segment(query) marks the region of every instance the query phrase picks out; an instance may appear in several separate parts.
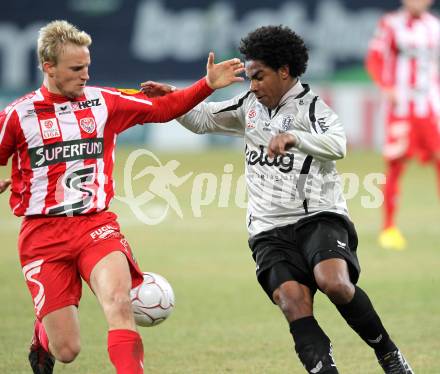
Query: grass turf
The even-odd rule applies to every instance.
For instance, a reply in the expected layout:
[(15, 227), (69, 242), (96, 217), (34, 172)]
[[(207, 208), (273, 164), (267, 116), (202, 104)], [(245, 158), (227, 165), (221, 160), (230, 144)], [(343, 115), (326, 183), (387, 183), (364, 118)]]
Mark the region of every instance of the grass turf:
[[(182, 209), (182, 219), (173, 211), (169, 211), (164, 221), (153, 226), (140, 223), (126, 204), (115, 200), (110, 208), (119, 214), (121, 226), (143, 270), (156, 272), (165, 276), (172, 283), (176, 296), (176, 308), (170, 319), (157, 327), (141, 329), (145, 352), (145, 372), (167, 374), (209, 374), (213, 373), (264, 374), (304, 373), (294, 352), (292, 340), (282, 315), (269, 301), (255, 280), (253, 263), (247, 244), (245, 209), (237, 207), (234, 201), (236, 181), (243, 172), (243, 155), (236, 151), (219, 149), (202, 153), (172, 154), (156, 154), (163, 164), (173, 159), (181, 162), (175, 173), (180, 177), (190, 172), (195, 172), (181, 187), (171, 189), (176, 195)], [(360, 285), (369, 294), (385, 325), (418, 374), (437, 373), (440, 357), (439, 244), (439, 207), (433, 168), (411, 164), (403, 180), (401, 206), (397, 221), (408, 241), (408, 250), (401, 252), (384, 251), (378, 247), (376, 241), (381, 222), (381, 210), (362, 208), (361, 197), (370, 195), (361, 184), (359, 192), (349, 203), (352, 218), (356, 225), (360, 240), (358, 251), (362, 268)], [(0, 322), (0, 373), (30, 373), (26, 357), (33, 323), (33, 308), (19, 265), (16, 245), (20, 220), (10, 213), (7, 206), (7, 197), (4, 193), (0, 198), (0, 236), (1, 240), (0, 269)], [(341, 373), (381, 373), (373, 353), (349, 328), (326, 298), (318, 294), (315, 300), (315, 313), (320, 323), (333, 342), (335, 358)], [(106, 352), (106, 325), (101, 311), (91, 292), (85, 287), (80, 309), (82, 336), (82, 352), (74, 363), (67, 365), (56, 363), (55, 373), (114, 373)], [(347, 159), (338, 162), (340, 172), (357, 174), (361, 183), (367, 173), (384, 171), (381, 158), (373, 152), (349, 152)], [(218, 181), (212, 204), (200, 207), (201, 217), (195, 217), (191, 207), (197, 197), (193, 189), (195, 178), (199, 173), (213, 173)], [(227, 163), (233, 164), (232, 189), (228, 207), (219, 207), (220, 181)], [(131, 150), (120, 148), (115, 173), (118, 195), (123, 195), (123, 167)], [(160, 199), (156, 198), (147, 204), (149, 214), (161, 213)], [(137, 182), (135, 190), (139, 192), (146, 189), (148, 177)], [(140, 159), (134, 167), (139, 171), (146, 160)], [(8, 168), (1, 168), (0, 177), (8, 175)]]

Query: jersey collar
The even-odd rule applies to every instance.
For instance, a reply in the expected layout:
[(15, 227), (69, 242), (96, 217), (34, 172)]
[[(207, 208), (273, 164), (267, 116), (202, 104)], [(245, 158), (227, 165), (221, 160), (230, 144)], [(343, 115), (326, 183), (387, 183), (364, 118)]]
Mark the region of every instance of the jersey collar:
[(303, 97), (306, 93), (310, 91), (310, 87), (306, 84), (302, 84), (299, 78), (296, 84), (283, 95), (279, 103), (278, 107), (283, 106), (286, 102), (288, 99), (292, 98), (297, 99)]
[(80, 97), (74, 99), (58, 94), (53, 93), (49, 91), (47, 87), (43, 84), (42, 84), (40, 88), (40, 90), (44, 98), (47, 99), (52, 102), (59, 103), (63, 103), (67, 101), (80, 101), (85, 99), (84, 95)]
[(310, 89), (310, 87), (306, 84), (303, 85), (300, 81), (299, 77), (298, 80), (295, 85), (288, 90), (282, 97), (277, 107), (273, 110), (268, 109), (268, 113), (271, 118), (275, 116), (278, 112), (286, 103), (290, 98), (297, 99), (303, 97)]

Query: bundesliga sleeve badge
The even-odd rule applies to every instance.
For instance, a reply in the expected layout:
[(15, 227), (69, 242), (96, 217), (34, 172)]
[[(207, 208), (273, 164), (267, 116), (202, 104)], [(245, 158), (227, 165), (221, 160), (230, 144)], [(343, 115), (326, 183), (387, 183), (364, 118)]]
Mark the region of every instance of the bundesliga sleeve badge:
[(52, 118), (48, 119), (42, 120), (39, 121), (41, 133), (44, 140), (60, 137), (61, 133), (58, 122), (56, 118)]

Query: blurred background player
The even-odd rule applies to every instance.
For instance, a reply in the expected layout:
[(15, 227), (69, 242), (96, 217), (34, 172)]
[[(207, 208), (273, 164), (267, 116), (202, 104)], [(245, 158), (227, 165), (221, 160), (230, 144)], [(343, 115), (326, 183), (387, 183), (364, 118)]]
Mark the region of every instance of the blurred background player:
[(12, 155), (12, 178), (0, 181), (0, 193), (11, 184), (10, 205), (15, 215), (24, 216), (19, 237), (19, 255), (23, 273), (34, 302), (36, 321), (29, 359), (33, 372), (37, 374), (52, 374), (55, 359), (67, 363), (73, 361), (80, 351), (80, 339), (77, 307), (81, 298), (82, 278), (87, 282), (99, 301), (108, 324), (108, 356), (119, 374), (143, 373), (143, 344), (135, 326), (129, 294), (130, 289), (142, 282), (142, 274), (120, 229), (116, 214), (106, 211), (114, 194), (112, 174), (114, 163), (114, 149), (117, 135), (137, 123), (154, 122), (166, 122), (186, 112), (217, 89), (244, 79), (235, 76), (244, 70), (240, 60), (234, 59), (215, 64), (213, 52), (209, 55), (206, 76), (188, 88), (157, 99), (148, 98), (140, 92), (86, 86), (89, 75), (91, 37), (65, 21), (53, 21), (40, 29), (38, 44), (39, 61), (44, 77), (43, 86), (11, 103), (0, 115), (0, 165), (5, 165)]
[(383, 248), (401, 250), (405, 248), (407, 242), (395, 224), (395, 216), (399, 200), (399, 183), (408, 159), (416, 157), (422, 162), (432, 161), (436, 169), (438, 181), (438, 191), (440, 195), (440, 143), (439, 126), (440, 104), (440, 73), (439, 69), (440, 47), (440, 23), (438, 18), (428, 12), (433, 0), (403, 0), (401, 9), (385, 15), (380, 21), (374, 37), (370, 43), (366, 61), (367, 70), (386, 98), (387, 111), (385, 143), (383, 153), (387, 165), (386, 182), (384, 189), (384, 211), (383, 230), (379, 237), (379, 243)]
[[(413, 372), (385, 329), (367, 294), (357, 285), (360, 269), (357, 254), (357, 234), (348, 212), (335, 162), (346, 155), (346, 140), (343, 127), (337, 115), (306, 84), (302, 84), (299, 78), (307, 69), (308, 51), (302, 39), (289, 28), (280, 26), (266, 26), (255, 30), (242, 39), (240, 49), (245, 58), (246, 74), (250, 81), (250, 89), (227, 101), (202, 103), (177, 120), (184, 126), (197, 134), (212, 133), (244, 137), (247, 191), (249, 196), (247, 225), (249, 233), (249, 244), (255, 261), (258, 281), (273, 303), (277, 304), (288, 322), (298, 356), (308, 373), (338, 373), (334, 359), (330, 339), (320, 327), (313, 313), (314, 295), (318, 288), (327, 296), (350, 326), (374, 351), (385, 374), (409, 374)], [(160, 84), (146, 82), (143, 86), (146, 93), (159, 90)], [(162, 85), (163, 93), (171, 92), (173, 88)]]

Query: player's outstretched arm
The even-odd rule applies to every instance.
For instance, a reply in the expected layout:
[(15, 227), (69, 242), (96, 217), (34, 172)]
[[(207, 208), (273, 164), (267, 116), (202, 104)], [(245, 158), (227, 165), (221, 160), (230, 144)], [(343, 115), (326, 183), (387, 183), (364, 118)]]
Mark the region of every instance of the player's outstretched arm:
[(218, 63), (214, 63), (214, 55), (211, 51), (208, 58), (206, 76), (190, 86), (180, 90), (173, 90), (171, 86), (149, 82), (143, 84), (153, 97), (147, 101), (140, 97), (133, 98), (128, 95), (120, 93), (104, 92), (110, 93), (115, 101), (111, 125), (114, 131), (118, 133), (138, 123), (167, 122), (181, 116), (186, 113), (209, 96), (214, 90), (225, 87), (235, 82), (243, 81), (244, 78), (237, 76), (244, 72), (244, 65), (239, 59), (235, 58)]
[[(207, 66), (207, 73), (206, 80), (209, 87), (213, 89), (217, 89), (225, 87), (233, 83), (243, 81), (244, 77), (239, 77), (238, 75), (244, 72), (244, 64), (237, 58), (224, 61), (216, 64), (214, 61), (215, 57), (213, 52), (210, 52), (208, 57)], [(145, 95), (151, 98), (162, 96), (171, 93), (176, 90), (176, 87), (163, 83), (152, 81), (147, 81), (140, 84), (141, 90)]]
[(207, 67), (206, 66), (207, 72), (206, 79), (208, 86), (212, 89), (219, 89), (227, 86), (233, 83), (242, 81), (245, 79), (242, 77), (237, 76), (245, 71), (244, 64), (237, 58), (235, 58), (218, 63), (214, 63), (215, 56), (213, 52), (210, 52), (208, 56)]
[(5, 180), (0, 180), (0, 193), (2, 193), (10, 186), (11, 182), (10, 178)]

